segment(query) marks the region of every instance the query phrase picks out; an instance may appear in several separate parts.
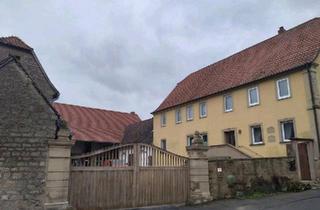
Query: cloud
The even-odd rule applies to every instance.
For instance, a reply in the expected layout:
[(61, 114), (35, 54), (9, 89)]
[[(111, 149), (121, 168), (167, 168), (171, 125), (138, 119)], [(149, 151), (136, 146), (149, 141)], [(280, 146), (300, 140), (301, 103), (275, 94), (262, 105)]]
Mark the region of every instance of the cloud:
[(316, 1), (215, 1), (207, 0), (193, 1), (189, 0), (181, 1), (167, 0), (141, 1), (56, 1), (17, 1), (2, 2), (0, 6), (1, 10), (0, 19), (3, 36), (14, 34), (19, 36), (34, 48), (49, 76), (61, 93), (59, 101), (122, 111), (135, 111), (143, 118), (152, 117), (149, 113), (156, 109), (177, 83), (190, 73), (276, 34), (279, 26), (289, 28), (320, 15)]

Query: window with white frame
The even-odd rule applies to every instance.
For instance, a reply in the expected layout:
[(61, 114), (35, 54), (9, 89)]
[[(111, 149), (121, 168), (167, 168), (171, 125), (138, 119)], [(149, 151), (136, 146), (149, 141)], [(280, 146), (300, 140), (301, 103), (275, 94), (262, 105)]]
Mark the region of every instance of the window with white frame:
[(289, 98), (291, 96), (290, 89), (289, 79), (288, 78), (284, 78), (284, 79), (277, 80), (276, 85), (277, 83), (277, 93), (278, 99), (282, 99)]
[(200, 108), (200, 118), (203, 118), (207, 116), (207, 109), (206, 102), (202, 102), (199, 104)]
[(194, 116), (193, 111), (193, 105), (188, 105), (186, 108), (186, 116), (187, 114), (186, 118), (188, 121), (193, 120), (193, 114)]
[(250, 127), (251, 131), (251, 134), (252, 144), (256, 145), (257, 144), (262, 144), (263, 142), (262, 134), (262, 130), (261, 125), (255, 125)]
[(224, 98), (224, 110), (225, 112), (229, 112), (233, 110), (233, 103), (232, 96), (230, 95), (225, 95)]
[(166, 114), (164, 113), (162, 113), (160, 117), (160, 119), (161, 127), (167, 126), (166, 125)]
[[(205, 145), (208, 145), (208, 137), (207, 133), (203, 133), (199, 135), (203, 136), (202, 137)], [(187, 146), (191, 146), (192, 145), (193, 135), (189, 135), (191, 136), (187, 136)]]
[(167, 148), (166, 139), (161, 139), (160, 145), (161, 149), (166, 150)]
[(182, 122), (181, 113), (181, 109), (179, 108), (180, 109), (176, 109), (175, 114), (175, 119), (177, 124)]
[(291, 138), (295, 137), (294, 122), (293, 120), (286, 120), (288, 121), (284, 121), (280, 122), (281, 132), (281, 137), (283, 142), (286, 142), (290, 141)]
[(259, 100), (259, 91), (258, 87), (252, 87), (254, 88), (249, 88), (248, 91), (248, 98), (249, 106), (254, 106), (259, 104), (260, 103)]

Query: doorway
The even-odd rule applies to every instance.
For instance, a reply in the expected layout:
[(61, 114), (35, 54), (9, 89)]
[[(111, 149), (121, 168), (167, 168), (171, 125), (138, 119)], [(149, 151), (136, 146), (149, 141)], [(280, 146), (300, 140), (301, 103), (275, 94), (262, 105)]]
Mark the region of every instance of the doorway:
[(301, 179), (304, 180), (311, 180), (310, 168), (309, 163), (308, 152), (307, 143), (298, 143), (298, 149), (299, 159), (300, 169)]
[(226, 130), (228, 131), (224, 131), (225, 142), (228, 144), (235, 146), (236, 146), (235, 135), (235, 130)]

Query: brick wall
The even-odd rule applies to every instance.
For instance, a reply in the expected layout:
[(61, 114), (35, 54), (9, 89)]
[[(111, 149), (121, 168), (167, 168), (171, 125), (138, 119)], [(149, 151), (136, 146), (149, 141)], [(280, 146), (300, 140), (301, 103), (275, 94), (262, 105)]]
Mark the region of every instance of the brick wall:
[[(273, 176), (282, 177), (286, 177), (292, 180), (298, 180), (298, 174), (296, 170), (290, 170), (289, 162), (295, 159), (284, 157), (279, 158), (267, 158), (245, 159), (237, 159), (221, 160), (209, 161), (209, 170), (210, 192), (214, 199), (224, 198), (233, 196), (234, 191), (238, 190), (241, 191), (249, 190), (251, 187), (252, 181), (263, 178), (262, 179), (270, 183)], [(227, 182), (228, 175), (234, 175), (236, 183), (234, 188), (230, 188)]]
[(0, 69), (0, 165), (0, 210), (38, 210), (43, 209), (45, 194), (45, 185), (48, 149), (48, 140), (55, 138), (57, 117), (50, 107), (32, 84), (31, 81), (18, 66), (15, 62), (11, 62)]

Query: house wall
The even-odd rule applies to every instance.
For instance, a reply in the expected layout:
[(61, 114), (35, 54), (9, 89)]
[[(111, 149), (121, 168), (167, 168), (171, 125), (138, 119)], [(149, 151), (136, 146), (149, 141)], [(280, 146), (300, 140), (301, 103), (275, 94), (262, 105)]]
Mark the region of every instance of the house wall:
[(10, 55), (14, 56), (18, 56), (20, 57), (19, 61), (23, 66), (28, 73), (37, 84), (41, 90), (48, 100), (51, 100), (52, 96), (56, 93), (54, 91), (45, 78), (45, 76), (41, 71), (40, 67), (35, 58), (32, 54), (31, 51), (21, 50), (13, 47), (3, 46), (5, 45), (0, 45), (0, 60), (6, 58)]
[(24, 73), (13, 62), (0, 69), (0, 165), (0, 209), (15, 210), (13, 209), (26, 210), (42, 210), (44, 207), (48, 149), (48, 141), (55, 138), (57, 117), (45, 101), (39, 94)]
[[(244, 151), (248, 151), (259, 154), (262, 157), (277, 157), (286, 155), (286, 144), (280, 142), (280, 129), (279, 120), (288, 119), (294, 119), (296, 132), (296, 136), (302, 138), (313, 138), (314, 134), (311, 128), (312, 122), (312, 115), (307, 112), (308, 104), (307, 95), (309, 88), (306, 82), (306, 71), (299, 71), (286, 75), (277, 77), (272, 79), (236, 89), (225, 93), (233, 96), (233, 112), (224, 113), (223, 95), (217, 95), (193, 102), (192, 103), (194, 111), (194, 119), (191, 121), (186, 121), (186, 105), (180, 106), (182, 113), (182, 123), (178, 124), (175, 123), (175, 109), (165, 110), (167, 121), (166, 126), (161, 128), (160, 121), (161, 112), (154, 114), (154, 144), (159, 147), (161, 139), (166, 139), (168, 150), (182, 155), (186, 155), (186, 148), (185, 150), (187, 136), (193, 134), (196, 130), (208, 133), (208, 145), (214, 145), (223, 144), (225, 143), (223, 130), (228, 129), (236, 129), (236, 147)], [(278, 100), (276, 90), (276, 80), (284, 77), (288, 77), (290, 81), (291, 97), (283, 100)], [(262, 129), (264, 145), (251, 145), (250, 125), (258, 123), (262, 125)], [(248, 105), (247, 89), (257, 85), (259, 89), (260, 103), (258, 106), (250, 107)], [(207, 105), (207, 118), (199, 118), (199, 102), (206, 101)]]

